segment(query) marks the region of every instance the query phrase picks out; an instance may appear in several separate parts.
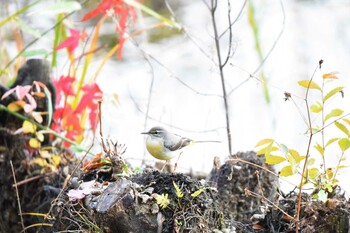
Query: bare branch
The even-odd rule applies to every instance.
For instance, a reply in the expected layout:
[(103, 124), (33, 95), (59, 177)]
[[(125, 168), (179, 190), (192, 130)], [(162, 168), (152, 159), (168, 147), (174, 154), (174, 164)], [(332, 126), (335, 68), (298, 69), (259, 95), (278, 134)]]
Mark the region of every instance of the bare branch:
[(220, 77), (222, 86), (222, 90), (224, 103), (225, 112), (226, 128), (228, 143), (229, 155), (232, 156), (232, 150), (231, 133), (230, 126), (229, 113), (228, 100), (226, 92), (226, 85), (223, 70), (224, 67), (221, 58), (220, 44), (215, 16), (215, 14), (217, 6), (217, 0), (211, 0), (211, 15), (214, 34), (214, 38), (215, 42), (217, 56), (218, 60), (218, 64), (220, 73)]

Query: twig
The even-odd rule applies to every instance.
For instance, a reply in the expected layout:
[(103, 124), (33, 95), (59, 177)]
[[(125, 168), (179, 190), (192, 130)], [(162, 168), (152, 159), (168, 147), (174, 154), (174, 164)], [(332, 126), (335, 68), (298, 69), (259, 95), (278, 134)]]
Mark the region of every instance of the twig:
[(66, 15), (60, 20), (55, 24), (47, 30), (42, 33), (41, 36), (41, 37), (36, 38), (26, 45), (20, 52), (16, 54), (16, 56), (9, 61), (3, 69), (4, 70), (6, 70), (17, 58), (21, 56), (23, 52), (25, 52), (28, 48), (34, 44), (44, 36), (51, 31), (58, 25), (63, 22), (66, 18), (70, 17), (72, 14), (76, 12), (77, 11), (72, 11), (72, 12)]
[(16, 193), (17, 200), (18, 204), (19, 214), (21, 221), (22, 229), (24, 230), (25, 228), (23, 219), (22, 214), (21, 206), (18, 190), (18, 188), (16, 184), (17, 184), (16, 177), (13, 165), (12, 160), (10, 160), (11, 169), (12, 171), (13, 177)]
[(72, 178), (73, 178), (73, 176), (77, 170), (78, 168), (84, 160), (89, 153), (92, 148), (94, 144), (93, 142), (92, 144), (88, 150), (85, 154), (81, 159), (79, 162), (74, 168), (72, 172), (67, 181), (63, 186), (60, 192), (54, 200), (51, 205), (49, 210), (46, 215), (46, 218), (48, 218), (51, 212), (54, 205), (57, 201), (58, 199), (62, 194)]
[(43, 174), (31, 177), (27, 179), (21, 181), (12, 185), (14, 187), (18, 187), (22, 185), (33, 181), (41, 178), (47, 176), (54, 174), (56, 173), (53, 172), (48, 174)]
[(235, 19), (234, 21), (233, 19), (232, 23), (231, 21), (227, 29), (222, 32), (219, 37), (221, 40), (221, 37), (225, 34), (226, 34), (227, 31), (231, 30), (231, 29), (233, 26), (238, 20), (242, 14), (247, 2), (247, 0), (245, 0), (240, 10)]
[(73, 141), (59, 134), (48, 127), (42, 125), (32, 120), (27, 117), (20, 114), (16, 112), (14, 112), (8, 109), (9, 108), (1, 104), (0, 105), (0, 111), (4, 110), (5, 111), (14, 116), (22, 120), (27, 121), (28, 121), (33, 124), (40, 129), (44, 130), (46, 132), (44, 133), (49, 133), (53, 135), (58, 138), (62, 139), (64, 141), (68, 142), (73, 145), (77, 147), (79, 149), (86, 152), (87, 151), (86, 148), (81, 147), (80, 145)]
[(233, 162), (238, 163), (236, 162), (241, 162), (247, 164), (261, 169), (273, 175), (286, 182), (287, 183), (288, 183), (293, 186), (297, 186), (298, 185), (294, 184), (291, 182), (287, 180), (282, 177), (281, 177), (276, 173), (272, 171), (267, 168), (257, 164), (244, 160), (238, 158), (235, 158), (231, 159)]
[(247, 189), (248, 188), (243, 189), (245, 190), (246, 195), (248, 195), (258, 198), (262, 199), (270, 204), (280, 211), (290, 219), (294, 219), (294, 217), (293, 217), (283, 210), (278, 206), (268, 199), (262, 195), (256, 193)]
[[(278, 35), (270, 49), (259, 65), (254, 71), (252, 74), (250, 74), (248, 78), (229, 91), (227, 95), (229, 96), (236, 90), (245, 83), (257, 73), (262, 67), (268, 58), (271, 54), (281, 37), (284, 31), (285, 25), (285, 12), (283, 2), (280, 0), (280, 3), (283, 16), (282, 27)], [(263, 80), (258, 79), (261, 81)]]
[(301, 203), (302, 190), (304, 175), (306, 171), (307, 163), (309, 158), (309, 154), (311, 146), (312, 139), (314, 134), (313, 135), (312, 128), (311, 114), (310, 112), (308, 100), (308, 95), (310, 88), (311, 83), (313, 79), (318, 68), (319, 67), (321, 67), (321, 60), (315, 69), (310, 79), (306, 92), (304, 101), (305, 101), (309, 126), (310, 135), (307, 148), (306, 155), (303, 167), (301, 179), (299, 186), (298, 200), (297, 207), (297, 211), (295, 221), (296, 219), (295, 232), (298, 233), (298, 227), (300, 219)]
[(222, 88), (222, 97), (224, 101), (225, 115), (226, 127), (227, 137), (228, 143), (229, 155), (232, 159), (232, 150), (231, 133), (230, 126), (229, 113), (228, 100), (226, 92), (226, 85), (224, 76), (223, 69), (225, 65), (226, 64), (222, 63), (221, 57), (220, 44), (219, 40), (220, 40), (218, 33), (216, 21), (215, 17), (215, 13), (217, 8), (217, 0), (211, 0), (211, 10), (210, 8), (212, 23), (214, 33), (214, 37), (218, 62), (219, 69)]
[[(172, 128), (187, 132), (194, 133), (202, 133), (217, 132), (217, 131), (225, 128), (225, 126), (215, 128), (206, 130), (196, 130), (184, 129), (180, 127), (175, 126), (172, 124), (165, 122), (159, 120), (152, 116), (148, 115), (148, 119), (150, 119), (157, 122)], [(130, 91), (131, 90), (127, 90), (129, 91), (129, 95), (135, 106), (138, 111), (144, 114), (146, 114), (137, 103), (137, 102)]]

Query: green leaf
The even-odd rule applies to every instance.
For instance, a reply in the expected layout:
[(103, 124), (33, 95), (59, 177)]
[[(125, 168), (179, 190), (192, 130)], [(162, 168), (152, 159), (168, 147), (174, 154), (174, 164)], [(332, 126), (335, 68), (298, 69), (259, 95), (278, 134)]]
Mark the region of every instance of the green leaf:
[(284, 176), (285, 177), (290, 176), (294, 174), (293, 171), (292, 166), (290, 165), (288, 165), (284, 167), (280, 170), (279, 174), (280, 176)]
[(275, 156), (271, 155), (268, 156), (264, 155), (266, 156), (265, 159), (267, 164), (274, 165), (279, 164), (285, 161), (286, 159), (283, 157), (279, 156)]
[(3, 20), (0, 21), (0, 27), (1, 27), (10, 21), (14, 19), (19, 15), (23, 14), (25, 12), (30, 8), (42, 0), (38, 0), (32, 3), (33, 4), (26, 5), (22, 8), (13, 14), (9, 16)]
[(338, 93), (342, 90), (343, 90), (343, 87), (337, 87), (331, 90), (331, 91), (327, 93), (325, 97), (323, 98), (323, 102), (325, 102), (331, 97)]
[(328, 119), (329, 119), (333, 117), (337, 117), (343, 114), (343, 110), (339, 109), (334, 109), (328, 114), (327, 114), (324, 120), (325, 123)]
[(34, 56), (43, 55), (45, 56), (49, 54), (49, 52), (47, 50), (43, 49), (40, 49), (36, 50), (24, 51), (21, 55), (21, 56), (26, 57), (30, 57)]
[(313, 180), (314, 180), (318, 177), (319, 173), (319, 169), (317, 168), (311, 168), (307, 170), (308, 174), (308, 177)]
[(178, 198), (182, 198), (184, 194), (183, 194), (181, 190), (175, 182), (173, 180), (173, 186), (175, 187), (176, 193)]
[(298, 81), (298, 84), (303, 87), (305, 88), (314, 89), (321, 90), (320, 86), (316, 83), (310, 80), (300, 80), (302, 81)]
[(15, 20), (22, 30), (27, 33), (35, 37), (36, 38), (40, 38), (42, 36), (39, 30), (37, 29), (35, 29), (30, 26), (23, 21), (18, 18)]
[(323, 108), (322, 104), (318, 101), (317, 100), (316, 104), (314, 104), (310, 106), (310, 110), (315, 113), (317, 113), (321, 112)]
[(168, 25), (180, 30), (181, 28), (182, 30), (182, 26), (174, 21), (171, 20), (159, 14), (150, 8), (142, 4), (137, 1), (133, 0), (124, 0), (123, 2), (127, 3), (127, 4), (136, 8), (137, 9), (139, 9), (144, 12), (155, 18), (164, 22), (168, 24)]
[(338, 144), (340, 148), (342, 151), (343, 152), (345, 152), (350, 146), (350, 140), (347, 138), (341, 138), (338, 142)]
[(62, 13), (68, 13), (82, 9), (81, 8), (81, 4), (76, 1), (55, 1), (55, 4), (46, 4), (46, 6), (39, 9), (35, 11), (29, 13), (28, 15), (35, 15), (33, 14), (40, 15), (56, 15)]
[(324, 149), (319, 143), (315, 143), (317, 144), (313, 147), (321, 154), (322, 158), (324, 155)]
[(168, 197), (168, 194), (167, 193), (164, 195), (165, 194), (157, 195), (154, 196), (156, 200), (158, 205), (163, 209), (167, 207), (170, 203), (170, 201)]
[(326, 147), (330, 145), (334, 142), (338, 140), (340, 138), (333, 138), (329, 140), (328, 141), (325, 146)]
[(341, 123), (336, 121), (335, 123), (334, 121), (335, 126), (339, 129), (344, 133), (345, 133), (347, 137), (350, 137), (350, 135), (349, 131), (346, 126)]
[(307, 165), (308, 167), (313, 165), (315, 161), (315, 159), (314, 158), (310, 158), (309, 160), (308, 158)]
[(207, 187), (204, 187), (196, 191), (191, 194), (192, 197), (196, 197), (202, 193), (206, 188), (207, 190)]

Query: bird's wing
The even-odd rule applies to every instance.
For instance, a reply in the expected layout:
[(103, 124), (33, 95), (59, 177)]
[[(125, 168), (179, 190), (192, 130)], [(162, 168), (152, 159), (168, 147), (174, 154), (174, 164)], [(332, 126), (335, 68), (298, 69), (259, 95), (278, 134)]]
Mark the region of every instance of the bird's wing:
[[(171, 136), (171, 140), (168, 140), (168, 142), (166, 142), (165, 141), (164, 146), (171, 151), (175, 151), (180, 149), (190, 144), (193, 141), (190, 139), (181, 137), (181, 136), (175, 134)], [(174, 143), (175, 142), (177, 143)]]

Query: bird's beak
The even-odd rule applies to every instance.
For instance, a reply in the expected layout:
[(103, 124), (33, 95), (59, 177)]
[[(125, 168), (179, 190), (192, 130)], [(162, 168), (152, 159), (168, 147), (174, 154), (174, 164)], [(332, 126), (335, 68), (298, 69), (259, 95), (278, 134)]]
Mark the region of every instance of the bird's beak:
[(141, 132), (141, 134), (149, 134), (149, 132)]

